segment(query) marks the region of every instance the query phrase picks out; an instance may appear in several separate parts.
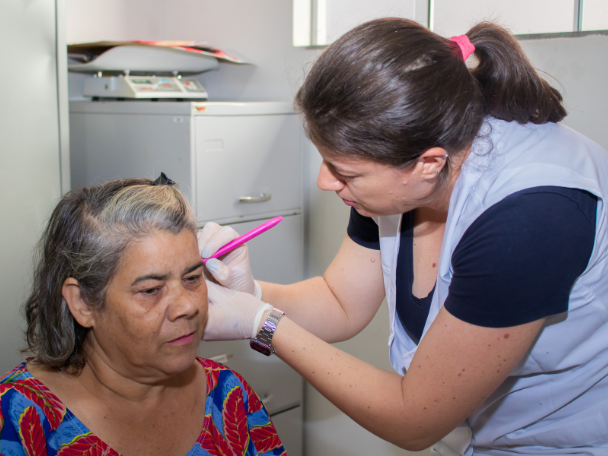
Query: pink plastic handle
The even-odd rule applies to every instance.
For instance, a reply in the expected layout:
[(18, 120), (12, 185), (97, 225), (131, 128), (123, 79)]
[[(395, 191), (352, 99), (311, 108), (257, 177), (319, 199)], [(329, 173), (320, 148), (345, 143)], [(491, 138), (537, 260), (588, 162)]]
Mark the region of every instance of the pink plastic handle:
[(271, 219), (262, 224), (243, 235), (235, 239), (222, 247), (214, 254), (208, 258), (202, 258), (204, 265), (209, 259), (218, 258), (228, 253), (241, 245), (254, 238), (275, 226), (283, 220), (282, 215)]

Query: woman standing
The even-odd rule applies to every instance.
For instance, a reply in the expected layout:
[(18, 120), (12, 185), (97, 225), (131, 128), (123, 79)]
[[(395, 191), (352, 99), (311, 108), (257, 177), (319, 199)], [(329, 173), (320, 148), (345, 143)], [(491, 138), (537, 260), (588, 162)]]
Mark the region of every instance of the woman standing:
[[(504, 30), (489, 23), (478, 24), (465, 35), (447, 40), (406, 19), (381, 19), (361, 25), (332, 44), (316, 62), (296, 98), (309, 136), (324, 159), (317, 182), (321, 189), (336, 192), (352, 210), (346, 238), (325, 276), (286, 286), (255, 282), (250, 272), (246, 247), (206, 266), (220, 284), (233, 290), (215, 286), (210, 289), (210, 327), (224, 338), (251, 338), (254, 348), (267, 345), (332, 402), (366, 429), (403, 448), (417, 450), (432, 446), (439, 455), (576, 454), (599, 455), (608, 452), (608, 250), (604, 196), (608, 191), (608, 155), (601, 147), (559, 123), (566, 115), (560, 94), (539, 77), (515, 39)], [(353, 337), (369, 323), (385, 296), (390, 309), (390, 357), (397, 374), (379, 370), (327, 344)], [(199, 236), (202, 257), (208, 257), (237, 234), (225, 228), (209, 224)], [(472, 52), (478, 61), (470, 70), (464, 63)], [(265, 311), (263, 301), (281, 310)]]

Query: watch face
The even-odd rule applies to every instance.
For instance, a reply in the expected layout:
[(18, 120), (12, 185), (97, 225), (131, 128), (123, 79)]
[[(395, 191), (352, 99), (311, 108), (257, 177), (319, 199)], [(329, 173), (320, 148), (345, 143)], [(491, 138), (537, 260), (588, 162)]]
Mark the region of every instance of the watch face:
[(261, 344), (255, 340), (251, 340), (250, 343), (250, 347), (255, 350), (265, 355), (266, 356), (270, 356), (272, 353), (272, 349), (269, 347)]

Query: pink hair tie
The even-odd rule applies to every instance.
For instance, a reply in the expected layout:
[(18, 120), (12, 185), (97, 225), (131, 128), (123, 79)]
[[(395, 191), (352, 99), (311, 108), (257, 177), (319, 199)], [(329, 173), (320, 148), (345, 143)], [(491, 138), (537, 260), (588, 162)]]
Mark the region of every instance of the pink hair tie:
[(467, 35), (461, 35), (459, 36), (454, 36), (448, 39), (454, 42), (459, 46), (462, 53), (463, 60), (466, 61), (469, 56), (475, 51), (475, 46), (472, 44)]

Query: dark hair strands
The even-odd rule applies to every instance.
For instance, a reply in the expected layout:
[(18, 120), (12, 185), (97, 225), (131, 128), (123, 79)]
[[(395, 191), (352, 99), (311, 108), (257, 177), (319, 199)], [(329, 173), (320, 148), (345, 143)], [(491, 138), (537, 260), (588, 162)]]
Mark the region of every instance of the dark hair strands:
[[(346, 33), (324, 51), (313, 66), (295, 98), (296, 109), (303, 114), (307, 135), (316, 145), (326, 147), (336, 154), (361, 157), (396, 167), (412, 166), (423, 152), (434, 147), (444, 148), (452, 158), (467, 150), (479, 133), (485, 117), (490, 116), (507, 121), (541, 123), (561, 121), (566, 114), (560, 94), (537, 74), (516, 40), (505, 29), (487, 22), (476, 25), (466, 34), (476, 48), (475, 55), (479, 61), (477, 67), (469, 71), (457, 44), (430, 31), (416, 22), (401, 18), (386, 18), (367, 22)], [(438, 176), (437, 191), (448, 182), (450, 160)]]
[(481, 22), (466, 33), (475, 48), (475, 55), (480, 63), (470, 72), (479, 81), (484, 98), (484, 109), (486, 114), (505, 121), (515, 121), (521, 124), (529, 123), (538, 124), (561, 121), (567, 114), (561, 93), (539, 76), (515, 38), (504, 29), (490, 22)]

